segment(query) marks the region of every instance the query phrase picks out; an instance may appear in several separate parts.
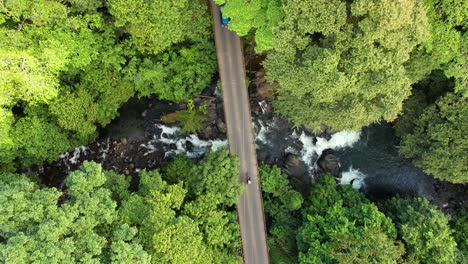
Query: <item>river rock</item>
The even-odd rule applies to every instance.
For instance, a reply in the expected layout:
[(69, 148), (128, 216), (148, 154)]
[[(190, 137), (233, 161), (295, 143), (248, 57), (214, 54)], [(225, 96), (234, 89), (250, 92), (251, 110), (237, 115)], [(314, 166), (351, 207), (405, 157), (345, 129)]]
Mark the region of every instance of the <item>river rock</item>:
[(191, 142), (187, 140), (185, 143), (185, 147), (187, 151), (192, 151), (193, 147), (193, 146), (192, 142)]
[(206, 125), (201, 132), (200, 136), (205, 139), (216, 138), (216, 132), (211, 125)]
[(286, 157), (283, 164), (283, 167), (285, 171), (289, 176), (296, 177), (300, 178), (304, 176), (306, 172), (306, 167), (304, 163), (300, 158), (300, 157), (294, 154), (289, 153)]
[(219, 119), (216, 122), (216, 126), (218, 129), (220, 133), (226, 134), (227, 130), (226, 124), (225, 124), (223, 120)]
[(334, 154), (332, 149), (325, 149), (317, 162), (319, 168), (322, 169), (325, 173), (329, 173), (336, 177), (339, 177), (341, 170), (341, 165), (338, 159)]
[(254, 84), (256, 87), (256, 96), (258, 99), (260, 101), (273, 98), (275, 93), (277, 89), (278, 84), (275, 82), (269, 82), (265, 77), (265, 70), (261, 70), (256, 73), (256, 75), (254, 79)]

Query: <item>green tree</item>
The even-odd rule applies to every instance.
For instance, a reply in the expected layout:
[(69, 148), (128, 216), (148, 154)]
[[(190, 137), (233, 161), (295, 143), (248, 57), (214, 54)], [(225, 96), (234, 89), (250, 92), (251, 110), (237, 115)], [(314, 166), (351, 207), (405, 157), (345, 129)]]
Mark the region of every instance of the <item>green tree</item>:
[(139, 52), (153, 54), (157, 54), (174, 44), (189, 40), (197, 40), (205, 37), (210, 34), (205, 28), (209, 26), (210, 20), (205, 6), (196, 1), (182, 0), (172, 0), (168, 1), (160, 0), (148, 2), (141, 0), (124, 1), (122, 0), (112, 0), (107, 3), (110, 13), (115, 17), (115, 26), (120, 27), (132, 36), (128, 40), (128, 44), (135, 47)]
[(423, 3), (419, 1), (409, 1), (397, 2), (389, 0), (383, 1), (361, 0), (347, 4), (345, 0), (323, 1), (308, 0), (306, 1), (289, 1), (284, 7), (285, 17), (273, 31), (273, 43), (274, 49), (268, 56), (264, 63), (269, 79), (279, 83), (278, 94), (274, 106), (277, 112), (287, 117), (297, 125), (306, 125), (318, 130), (323, 123), (335, 130), (349, 129), (354, 130), (381, 120), (391, 121), (396, 118), (402, 107), (402, 101), (410, 95), (411, 82), (403, 66), (408, 60), (412, 50), (428, 37), (428, 24)]
[(401, 152), (407, 157), (412, 158), (415, 164), (422, 167), (426, 173), (430, 174), (437, 178), (456, 183), (463, 183), (468, 181), (468, 159), (465, 154), (468, 150), (468, 144), (466, 133), (468, 126), (468, 107), (465, 96), (450, 93), (440, 98), (435, 104), (433, 104), (427, 107), (415, 122), (415, 127), (412, 133), (403, 135), (401, 143)]
[(222, 148), (216, 151), (209, 152), (205, 155), (204, 159), (191, 169), (190, 174), (185, 183), (190, 195), (199, 196), (210, 193), (216, 195), (217, 202), (229, 206), (234, 205), (243, 190), (241, 185), (238, 180), (239, 174), (238, 170), (239, 160), (237, 157), (230, 157), (227, 149)]
[(177, 111), (177, 117), (178, 121), (182, 123), (182, 127), (181, 131), (184, 133), (196, 133), (200, 132), (203, 128), (203, 122), (207, 119), (206, 115), (207, 113), (206, 108), (206, 104), (201, 106), (195, 107), (192, 100), (189, 100), (187, 106), (187, 110), (181, 110)]
[[(112, 228), (117, 219), (116, 203), (112, 201), (110, 191), (101, 186), (106, 182), (106, 178), (99, 165), (94, 163), (84, 163), (81, 169), (70, 174), (66, 180), (68, 188), (67, 193), (71, 197), (58, 206), (59, 197), (63, 195), (54, 188), (41, 188), (24, 175), (2, 174), (0, 178), (0, 212), (0, 262), (8, 263), (96, 263), (110, 259), (118, 260), (129, 259), (143, 263), (149, 263), (149, 255), (135, 242), (131, 242), (133, 235), (117, 236), (113, 241), (106, 231)], [(116, 232), (122, 232), (123, 227), (116, 228)], [(126, 251), (116, 251), (117, 248)]]
[[(158, 171), (142, 171), (140, 175), (140, 184), (137, 191), (129, 192), (129, 179), (115, 173), (102, 171), (101, 165), (86, 161), (80, 169), (72, 172), (65, 180), (66, 192), (62, 193), (53, 188), (41, 188), (27, 176), (8, 173), (0, 173), (0, 263), (102, 263), (236, 263), (240, 252), (240, 232), (234, 211), (218, 197), (226, 196), (223, 188), (208, 188), (204, 194), (191, 197), (187, 197), (188, 192), (181, 181), (175, 184), (166, 183)], [(232, 174), (222, 175), (215, 175), (227, 180)], [(241, 186), (237, 186), (238, 190), (230, 190), (238, 194)], [(200, 164), (191, 163), (195, 167)], [(237, 160), (224, 156), (227, 159)]]
[[(134, 95), (144, 96), (157, 95), (161, 99), (177, 101), (187, 100), (199, 94), (209, 83), (216, 68), (215, 52), (212, 42), (211, 26), (205, 3), (197, 1), (158, 1), (150, 3), (138, 0), (132, 1), (73, 0), (67, 1), (6, 1), (0, 4), (0, 105), (2, 116), (0, 123), (0, 158), (2, 169), (35, 164), (56, 159), (59, 153), (94, 140), (98, 126), (104, 127), (118, 116), (118, 109)], [(32, 120), (38, 132), (24, 131)], [(45, 138), (29, 142), (20, 135), (24, 132), (34, 139)], [(50, 135), (43, 135), (46, 128), (52, 129)], [(61, 140), (58, 144), (50, 140)], [(15, 162), (8, 165), (2, 162)]]
[(180, 181), (186, 182), (188, 178), (192, 176), (190, 172), (195, 165), (194, 161), (182, 154), (179, 154), (174, 157), (172, 161), (167, 164), (163, 168), (163, 175), (164, 179), (169, 183), (176, 183)]
[(282, 8), (283, 0), (256, 0), (252, 1), (242, 0), (217, 0), (217, 4), (225, 4), (222, 8), (222, 12), (232, 20), (229, 23), (229, 29), (235, 31), (240, 36), (246, 36), (249, 32), (254, 31), (255, 37), (255, 50), (259, 53), (273, 49), (273, 28), (280, 22), (284, 15)]
[(405, 244), (407, 261), (414, 263), (453, 263), (455, 259), (455, 252), (456, 244), (451, 235), (453, 231), (449, 228), (448, 221), (448, 217), (429, 203), (428, 201), (422, 198), (403, 199), (401, 198), (394, 198), (384, 203), (383, 210), (393, 221), (397, 228), (399, 237)]
[[(170, 164), (165, 168), (165, 173), (175, 173), (182, 176), (180, 182), (170, 185), (165, 182), (157, 171), (141, 173), (139, 191), (123, 202), (121, 212), (123, 220), (129, 225), (137, 227), (139, 231), (138, 236), (147, 250), (153, 255), (153, 259), (166, 263), (203, 263), (210, 262), (236, 263), (236, 257), (240, 250), (240, 231), (233, 212), (226, 212), (225, 208), (233, 204), (231, 200), (237, 201), (237, 197), (230, 197), (240, 194), (241, 189), (237, 181), (238, 174), (237, 169), (238, 159), (228, 157), (226, 150), (208, 153), (206, 157), (192, 168), (189, 175), (173, 170), (175, 166)], [(189, 165), (181, 158), (176, 158), (176, 164)], [(233, 187), (225, 187), (231, 183), (234, 176), (236, 180)], [(177, 179), (176, 175), (166, 176), (170, 179)], [(208, 186), (206, 182), (216, 181)], [(232, 167), (227, 164), (237, 165)], [(220, 166), (219, 170), (214, 166)], [(200, 175), (201, 170), (204, 174)]]
[(209, 83), (212, 75), (216, 69), (216, 58), (213, 43), (206, 39), (202, 39), (186, 47), (172, 47), (157, 55), (155, 59), (146, 58), (136, 64), (137, 70), (136, 76), (131, 76), (132, 80), (135, 80), (136, 88), (139, 91), (141, 96), (146, 96), (152, 94), (157, 94), (161, 99), (177, 101), (187, 100), (200, 93)]
[(14, 119), (13, 114), (10, 110), (0, 107), (0, 147), (1, 145), (0, 152), (0, 165), (0, 172), (2, 169), (2, 167), (11, 162), (15, 158), (14, 149), (15, 145), (12, 136), (12, 129), (11, 127), (13, 123)]
[(283, 173), (279, 167), (273, 166), (261, 165), (259, 171), (262, 188), (265, 214), (271, 223), (269, 226), (269, 242), (272, 253), (287, 259), (292, 255), (297, 255), (297, 250), (295, 235), (300, 224), (300, 209), (303, 204), (304, 199), (300, 193), (292, 189), (286, 174)]
[[(458, 258), (465, 261), (468, 260), (468, 208), (463, 208), (457, 214), (455, 219), (451, 222), (451, 226), (454, 231), (453, 237), (457, 244), (457, 249), (459, 250), (459, 254)], [(458, 262), (463, 264), (463, 261)]]
[(468, 5), (465, 1), (451, 0), (426, 0), (427, 14), (429, 21), (429, 25), (430, 37), (411, 53), (411, 57), (406, 66), (408, 73), (413, 84), (422, 79), (436, 69), (446, 69), (467, 51), (461, 50), (462, 44), (462, 32), (468, 28)]
[(336, 186), (334, 178), (330, 176), (324, 176), (311, 189), (307, 206), (303, 208), (303, 222), (297, 234), (300, 263), (394, 263), (400, 260), (404, 252), (404, 247), (396, 239), (396, 230), (390, 219), (385, 216), (378, 208), (357, 191), (348, 186)]
[(12, 135), (16, 149), (16, 157), (20, 157), (20, 164), (24, 166), (29, 166), (44, 161), (52, 161), (56, 159), (61, 152), (71, 147), (70, 142), (65, 131), (52, 122), (48, 121), (47, 117), (32, 115), (27, 117), (21, 118), (16, 122)]

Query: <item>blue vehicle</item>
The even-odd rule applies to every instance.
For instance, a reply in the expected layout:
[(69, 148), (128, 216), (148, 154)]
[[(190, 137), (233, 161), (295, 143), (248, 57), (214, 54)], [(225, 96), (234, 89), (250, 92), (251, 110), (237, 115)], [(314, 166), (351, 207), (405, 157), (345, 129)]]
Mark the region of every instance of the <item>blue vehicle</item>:
[(221, 25), (223, 28), (227, 28), (228, 24), (230, 20), (230, 18), (225, 16), (221, 10), (220, 9), (221, 21)]

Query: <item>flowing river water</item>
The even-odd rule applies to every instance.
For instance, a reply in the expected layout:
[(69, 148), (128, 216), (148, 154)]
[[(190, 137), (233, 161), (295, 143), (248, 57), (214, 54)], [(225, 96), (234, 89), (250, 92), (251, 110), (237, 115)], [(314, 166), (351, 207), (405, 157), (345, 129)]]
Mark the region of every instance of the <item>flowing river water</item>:
[[(393, 195), (422, 195), (443, 208), (450, 206), (456, 208), (466, 205), (464, 199), (468, 189), (463, 185), (440, 184), (399, 154), (398, 143), (391, 126), (385, 123), (368, 127), (360, 131), (343, 131), (323, 137), (314, 136), (304, 128), (294, 128), (290, 122), (268, 111), (268, 105), (264, 102), (260, 102), (257, 107), (253, 107), (253, 123), (256, 135), (255, 141), (259, 163), (278, 164), (290, 175), (290, 172), (285, 164), (285, 158), (291, 155), (295, 157), (306, 179), (312, 180), (323, 173), (319, 165), (320, 155), (332, 152), (337, 158), (340, 169), (338, 180), (339, 184), (350, 184), (372, 198), (382, 198)], [(61, 155), (59, 161), (44, 167), (41, 171), (47, 183), (63, 188), (63, 179), (61, 184), (53, 183), (55, 177), (61, 180), (68, 171), (76, 168), (85, 160), (92, 159), (102, 164), (105, 169), (112, 169), (136, 178), (139, 171), (143, 169), (155, 169), (175, 155), (182, 153), (191, 158), (198, 158), (208, 151), (227, 146), (227, 141), (221, 132), (215, 135), (219, 138), (203, 139), (196, 134), (183, 135), (179, 127), (172, 125), (164, 125), (159, 120), (161, 113), (177, 110), (177, 106), (165, 103), (155, 107), (149, 101), (135, 101), (123, 107), (119, 118), (111, 124), (96, 142), (87, 146), (82, 146)]]

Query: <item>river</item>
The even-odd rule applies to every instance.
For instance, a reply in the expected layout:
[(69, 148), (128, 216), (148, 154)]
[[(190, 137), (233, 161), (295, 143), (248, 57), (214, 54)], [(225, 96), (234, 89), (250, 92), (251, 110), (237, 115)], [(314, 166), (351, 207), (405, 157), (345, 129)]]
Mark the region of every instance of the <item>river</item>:
[[(259, 163), (278, 164), (288, 171), (284, 164), (285, 158), (291, 155), (297, 156), (304, 169), (304, 177), (312, 181), (323, 173), (317, 162), (322, 154), (331, 150), (339, 161), (341, 173), (337, 179), (340, 184), (350, 184), (363, 192), (372, 199), (379, 199), (394, 195), (419, 195), (427, 198), (442, 208), (455, 209), (465, 204), (464, 198), (467, 193), (466, 185), (456, 185), (436, 181), (399, 154), (398, 141), (390, 124), (384, 123), (367, 127), (359, 131), (343, 131), (324, 137), (313, 136), (307, 129), (293, 127), (290, 122), (268, 111), (268, 105), (261, 101), (256, 108), (253, 104), (253, 123), (256, 133), (255, 141)], [(85, 160), (91, 159), (101, 163), (105, 169), (110, 169), (133, 177), (135, 183), (138, 179), (138, 172), (143, 169), (154, 169), (159, 167), (174, 155), (182, 153), (191, 158), (197, 158), (207, 151), (228, 145), (224, 133), (215, 133), (215, 138), (203, 138), (198, 135), (183, 135), (178, 126), (162, 124), (159, 120), (162, 113), (167, 113), (179, 109), (178, 105), (153, 99), (142, 100), (132, 100), (121, 109), (119, 118), (101, 132), (99, 140), (87, 146), (82, 146), (61, 155), (59, 161), (44, 167), (41, 171), (46, 184), (62, 188), (64, 178), (69, 170), (75, 169)]]

